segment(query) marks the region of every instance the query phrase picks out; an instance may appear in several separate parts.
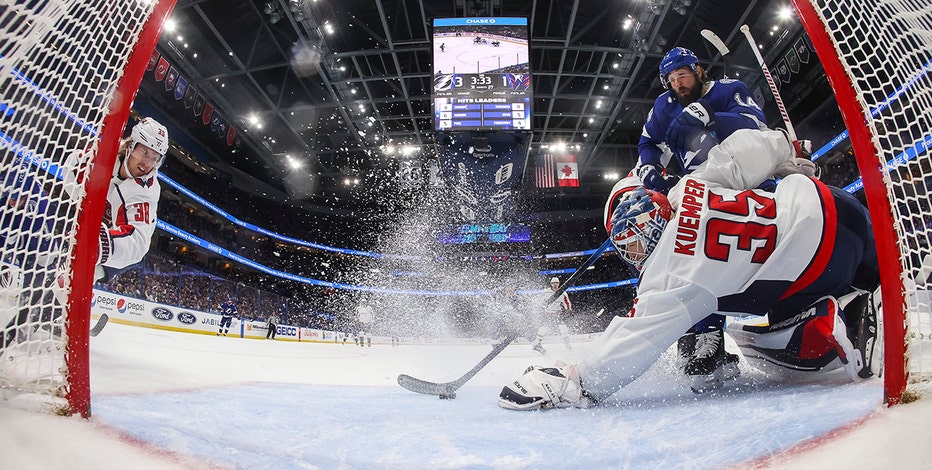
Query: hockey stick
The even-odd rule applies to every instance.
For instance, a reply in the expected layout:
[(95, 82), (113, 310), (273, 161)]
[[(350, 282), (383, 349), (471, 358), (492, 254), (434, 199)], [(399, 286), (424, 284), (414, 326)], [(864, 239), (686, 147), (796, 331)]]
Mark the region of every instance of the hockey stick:
[(748, 41), (769, 86), (771, 90), (787, 130), (790, 139), (794, 144), (797, 149), (800, 144), (789, 116), (778, 89), (770, 71), (766, 64), (750, 31), (746, 24), (739, 28)]
[(102, 313), (100, 317), (97, 322), (94, 326), (90, 331), (90, 336), (95, 337), (100, 334), (100, 333), (108, 323), (109, 317), (106, 313)]
[[(512, 342), (520, 335), (516, 332), (510, 332), (483, 358), (471, 369), (456, 380), (440, 383), (419, 379), (406, 374), (399, 375), (397, 381), (400, 386), (413, 392), (432, 395), (437, 395), (442, 399), (450, 399), (455, 398), (455, 391), (463, 385), (474, 376), (498, 355)], [(550, 296), (543, 305), (548, 305), (561, 296), (588, 268), (592, 266), (611, 245), (610, 237), (564, 282)]]
[(730, 52), (729, 48), (725, 44), (719, 36), (714, 32), (708, 29), (703, 29), (700, 33), (706, 40), (714, 46), (722, 57), (724, 70), (723, 74), (727, 79), (728, 73), (728, 61), (727, 57)]

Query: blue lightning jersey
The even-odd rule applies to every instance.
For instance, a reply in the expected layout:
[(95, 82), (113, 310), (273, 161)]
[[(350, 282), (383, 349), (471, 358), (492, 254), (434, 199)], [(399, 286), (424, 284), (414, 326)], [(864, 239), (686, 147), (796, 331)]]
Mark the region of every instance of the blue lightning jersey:
[(227, 301), (220, 305), (220, 312), (223, 317), (234, 317), (237, 313), (237, 306), (231, 301)]
[(26, 176), (22, 173), (11, 172), (0, 177), (2, 188), (0, 192), (0, 247), (4, 261), (20, 265), (28, 262), (26, 258), (44, 254), (46, 259), (56, 245), (53, 227), (56, 206), (50, 202), (48, 196), (38, 183), (30, 176)]
[[(720, 142), (739, 129), (766, 129), (765, 118), (763, 112), (753, 99), (747, 86), (739, 80), (723, 79), (709, 83), (708, 89), (702, 98), (714, 114), (714, 122), (709, 129), (715, 143)], [(672, 122), (683, 112), (684, 107), (670, 90), (657, 98), (643, 128), (638, 147), (640, 159), (639, 164), (663, 165), (662, 160), (665, 136)], [(681, 174), (688, 174), (705, 160), (706, 153), (687, 152), (682, 155), (675, 155), (676, 165), (668, 165)]]

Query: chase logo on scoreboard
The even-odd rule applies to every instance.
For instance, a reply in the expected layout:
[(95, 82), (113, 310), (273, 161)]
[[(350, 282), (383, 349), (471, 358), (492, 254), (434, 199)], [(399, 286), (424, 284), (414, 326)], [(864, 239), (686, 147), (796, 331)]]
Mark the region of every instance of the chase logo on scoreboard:
[(157, 307), (152, 310), (153, 317), (161, 321), (169, 321), (174, 318), (174, 314), (169, 310), (165, 308), (161, 307)]
[(197, 322), (197, 318), (194, 313), (183, 311), (178, 314), (177, 318), (180, 323), (189, 325), (193, 324)]

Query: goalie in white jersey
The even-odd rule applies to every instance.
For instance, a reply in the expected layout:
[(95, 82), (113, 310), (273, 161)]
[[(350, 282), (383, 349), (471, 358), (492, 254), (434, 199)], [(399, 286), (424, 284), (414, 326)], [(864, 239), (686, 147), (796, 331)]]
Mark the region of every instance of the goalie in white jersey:
[(861, 353), (852, 342), (862, 343), (856, 327), (871, 320), (860, 308), (843, 313), (836, 299), (878, 285), (876, 254), (867, 210), (849, 194), (803, 175), (791, 174), (782, 180), (773, 193), (735, 188), (752, 188), (792, 160), (796, 151), (779, 131), (739, 131), (709, 152), (708, 162), (671, 189), (669, 200), (662, 194), (644, 189), (636, 178), (623, 180), (612, 195), (607, 228), (620, 255), (641, 270), (636, 302), (629, 317), (615, 319), (576, 365), (535, 366), (503, 389), (498, 402), (502, 407), (521, 410), (571, 406), (586, 407), (606, 398), (644, 373), (689, 327), (714, 312), (735, 315), (768, 315), (769, 322), (756, 326), (738, 324), (733, 335), (747, 357), (799, 371), (826, 371), (843, 366), (853, 380), (865, 372)]

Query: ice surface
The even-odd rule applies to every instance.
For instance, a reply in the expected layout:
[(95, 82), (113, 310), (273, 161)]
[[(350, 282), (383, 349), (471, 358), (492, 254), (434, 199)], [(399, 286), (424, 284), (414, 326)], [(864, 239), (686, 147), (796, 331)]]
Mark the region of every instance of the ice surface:
[[(814, 383), (774, 384), (752, 369), (724, 389), (701, 396), (693, 395), (667, 355), (645, 375), (598, 408), (519, 412), (500, 409), (495, 400), (500, 386), (532, 364), (548, 364), (558, 359), (573, 359), (573, 353), (554, 343), (547, 358), (536, 354), (526, 345), (512, 345), (448, 401), (407, 391), (394, 384), (399, 372), (443, 382), (457, 377), (487, 352), (491, 345), (373, 346), (272, 342), (175, 333), (112, 324), (92, 342), (93, 417), (90, 422), (37, 415), (0, 406), (0, 422), (10, 431), (0, 438), (5, 463), (28, 463), (24, 468), (46, 468), (64, 461), (72, 468), (426, 468), (736, 468), (761, 467), (812, 468), (847, 461), (847, 468), (872, 468), (893, 463), (899, 468), (921, 468), (926, 458), (932, 408), (925, 402), (882, 410), (880, 380), (850, 384), (841, 372)], [(888, 447), (878, 450), (863, 442), (885, 441)], [(842, 427), (840, 437), (823, 437)], [(42, 445), (51, 438), (56, 445)]]

